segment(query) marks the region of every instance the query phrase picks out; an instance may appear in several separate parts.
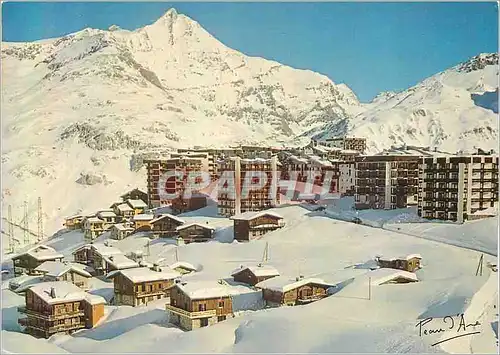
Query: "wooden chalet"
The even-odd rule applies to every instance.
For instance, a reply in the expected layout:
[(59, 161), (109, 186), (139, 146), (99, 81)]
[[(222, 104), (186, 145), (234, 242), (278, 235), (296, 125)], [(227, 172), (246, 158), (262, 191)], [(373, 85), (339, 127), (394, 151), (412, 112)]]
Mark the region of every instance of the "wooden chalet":
[(151, 222), (155, 219), (153, 215), (151, 214), (136, 214), (132, 219), (133, 224), (135, 232), (136, 231), (149, 231), (152, 229)]
[(54, 261), (46, 261), (35, 269), (43, 275), (43, 281), (49, 282), (56, 281), (67, 281), (84, 290), (89, 290), (89, 282), (92, 276), (88, 267), (82, 264)]
[(200, 194), (193, 194), (189, 197), (185, 197), (181, 196), (172, 200), (171, 207), (173, 213), (178, 214), (191, 211), (197, 210), (203, 208), (207, 206), (207, 196)]
[(177, 227), (176, 230), (179, 236), (183, 239), (186, 244), (193, 242), (205, 242), (213, 239), (214, 235), (215, 229), (207, 224), (197, 223), (191, 223), (187, 224), (184, 224)]
[(181, 276), (179, 273), (169, 268), (161, 268), (156, 265), (153, 269), (146, 267), (142, 267), (115, 271), (108, 274), (106, 278), (112, 278), (114, 283), (114, 303), (117, 305), (125, 305), (134, 306), (145, 305), (154, 300), (165, 298), (170, 296), (170, 290), (174, 283), (174, 279)]
[(389, 268), (402, 270), (410, 272), (414, 272), (421, 268), (421, 260), (422, 258), (420, 254), (411, 254), (405, 257), (389, 257), (377, 256), (375, 259), (378, 265), (382, 268)]
[(40, 273), (35, 269), (43, 263), (47, 261), (60, 261), (65, 257), (54, 249), (48, 246), (43, 245), (39, 245), (17, 255), (12, 258), (14, 273), (15, 276), (19, 276), (23, 274), (34, 275), (39, 275)]
[(120, 196), (121, 197), (123, 201), (131, 200), (135, 200), (148, 201), (148, 194), (145, 192), (144, 192), (137, 188), (134, 189)]
[(173, 237), (179, 234), (177, 230), (177, 226), (178, 227), (185, 224), (185, 221), (177, 217), (170, 214), (162, 214), (153, 219), (150, 223), (153, 234), (157, 237)]
[(105, 231), (105, 221), (97, 217), (89, 217), (91, 218), (86, 218), (85, 217), (83, 226), (85, 239), (89, 240), (93, 240), (95, 239)]
[(84, 216), (80, 215), (76, 215), (68, 217), (65, 219), (65, 223), (63, 224), (67, 229), (74, 230), (81, 229), (82, 227), (82, 223)]
[(113, 224), (117, 223), (119, 218), (118, 217), (114, 211), (110, 210), (104, 210), (97, 212), (97, 218), (98, 218), (105, 222), (104, 223), (103, 228), (107, 231)]
[(143, 200), (137, 199), (129, 199), (125, 201), (133, 210), (134, 211), (134, 215), (143, 214), (148, 206), (147, 205)]
[(281, 228), (285, 225), (282, 216), (274, 212), (266, 211), (262, 211), (258, 212), (247, 212), (230, 217), (234, 222), (234, 239), (240, 241), (249, 241), (265, 234), (271, 231)]
[(114, 270), (125, 268), (138, 267), (137, 263), (130, 259), (125, 257), (119, 249), (103, 244), (99, 244), (89, 244), (82, 246), (74, 251), (73, 254), (75, 262), (90, 266), (92, 269), (93, 276), (102, 276)]
[(127, 237), (134, 232), (134, 228), (125, 224), (121, 223), (119, 223), (113, 225), (110, 230), (110, 238), (113, 239), (117, 240), (121, 240)]
[(165, 305), (170, 314), (170, 322), (185, 330), (190, 330), (211, 325), (225, 320), (234, 317), (231, 287), (225, 284), (221, 281), (219, 283), (215, 281), (209, 282), (205, 281), (191, 282), (178, 281), (170, 292), (170, 304)]
[(246, 266), (241, 266), (237, 269), (233, 271), (231, 275), (236, 282), (245, 283), (254, 287), (256, 284), (271, 278), (276, 277), (280, 275), (277, 269), (269, 265), (260, 263), (256, 265)]
[(89, 328), (93, 328), (104, 315), (104, 308), (105, 300), (100, 296), (88, 294), (70, 282), (62, 281), (55, 282), (47, 282), (36, 284), (27, 290), (25, 296), (25, 306), (18, 307), (18, 311), (27, 316), (18, 320), (19, 324), (23, 327), (27, 333), (37, 337), (48, 338), (54, 334), (61, 333), (70, 334), (80, 329)]
[(135, 211), (134, 210), (128, 203), (124, 202), (119, 202), (112, 204), (110, 207), (117, 216), (117, 222), (129, 221), (134, 215)]
[(305, 278), (301, 276), (294, 279), (282, 276), (277, 276), (258, 283), (254, 286), (263, 290), (263, 297), (268, 306), (277, 306), (284, 305), (291, 306), (310, 303), (311, 302), (319, 300), (328, 296), (328, 290), (335, 285), (330, 284), (319, 278)]

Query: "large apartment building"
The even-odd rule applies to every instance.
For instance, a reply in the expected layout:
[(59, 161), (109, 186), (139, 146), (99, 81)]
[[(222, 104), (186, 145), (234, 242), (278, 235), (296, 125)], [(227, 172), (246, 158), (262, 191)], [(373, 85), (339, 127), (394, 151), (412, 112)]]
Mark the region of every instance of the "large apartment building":
[(425, 157), (420, 161), (419, 170), (418, 215), (424, 218), (455, 221), (461, 223), (465, 220), (479, 218), (478, 212), (498, 205), (498, 166), (499, 160), (498, 156), (478, 156)]
[[(148, 194), (149, 206), (154, 207), (169, 204), (177, 197), (182, 196), (186, 189), (190, 173), (200, 173), (200, 183), (203, 179), (201, 173), (204, 172), (210, 174), (208, 157), (205, 153), (203, 157), (179, 156), (172, 158), (161, 160), (146, 160), (147, 170)], [(174, 171), (179, 175), (171, 176), (168, 179), (163, 176), (167, 172), (173, 175)]]
[(416, 195), (418, 191), (418, 165), (420, 160), (420, 156), (402, 155), (377, 155), (373, 156), (361, 156), (356, 158), (355, 167), (355, 209), (390, 209), (403, 208), (407, 207), (409, 198), (413, 199)]
[[(221, 174), (217, 193), (218, 199), (218, 214), (224, 216), (231, 216), (250, 211), (258, 211), (273, 207), (279, 203), (278, 180), (278, 161), (276, 156), (269, 159), (258, 158), (252, 159), (243, 159), (239, 157), (234, 157), (221, 161), (219, 167)], [(265, 177), (261, 176), (265, 173)]]

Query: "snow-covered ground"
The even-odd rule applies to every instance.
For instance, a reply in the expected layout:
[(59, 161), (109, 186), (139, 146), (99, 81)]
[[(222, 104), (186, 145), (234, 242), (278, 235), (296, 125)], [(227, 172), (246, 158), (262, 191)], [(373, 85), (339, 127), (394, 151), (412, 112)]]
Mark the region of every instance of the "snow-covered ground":
[[(485, 267), (482, 276), (475, 276), (480, 253), (447, 244), (447, 240), (435, 241), (394, 231), (341, 221), (324, 212), (315, 212), (298, 205), (272, 209), (285, 217), (286, 226), (249, 243), (238, 243), (231, 239), (231, 220), (215, 216), (213, 206), (179, 216), (188, 222), (208, 222), (216, 228), (216, 240), (206, 243), (194, 243), (176, 247), (170, 239), (158, 239), (151, 242), (149, 248), (151, 258), (165, 258), (166, 264), (175, 261), (175, 249), (180, 260), (202, 265), (201, 271), (184, 277), (194, 280), (216, 280), (220, 278), (229, 278), (232, 271), (243, 264), (261, 262), (267, 242), (269, 246), (269, 263), (278, 269), (283, 276), (294, 277), (301, 275), (333, 280), (353, 271), (349, 267), (372, 260), (376, 254), (389, 255), (421, 254), (423, 268), (416, 273), (419, 283), (378, 285), (370, 282), (376, 278), (367, 270), (357, 270), (354, 280), (330, 297), (309, 305), (243, 312), (240, 316), (206, 328), (185, 332), (169, 325), (162, 300), (146, 307), (125, 307), (107, 306), (107, 318), (94, 329), (80, 331), (71, 336), (55, 336), (48, 340), (39, 340), (49, 353), (52, 346), (59, 350), (80, 353), (97, 352), (203, 353), (348, 352), (428, 352), (459, 351), (470, 352), (470, 348), (490, 352), (496, 341), (491, 301), (495, 299), (499, 287), (490, 280), (497, 276)], [(420, 336), (416, 323), (424, 317), (441, 317), (460, 313), (470, 317), (467, 322), (472, 323), (478, 318), (486, 320), (477, 329), (481, 332), (468, 338), (466, 348), (453, 340), (434, 346), (441, 338), (437, 335)], [(3, 290), (4, 349), (10, 352), (22, 352), (36, 343), (30, 336), (18, 333), (15, 308), (23, 299), (8, 290)], [(460, 225), (442, 224), (442, 235), (446, 235), (445, 228), (451, 229), (450, 238), (462, 229), (464, 234), (481, 231), (481, 237), (497, 233), (496, 218)], [(112, 241), (115, 246), (126, 252), (143, 248), (148, 239), (145, 235), (133, 235), (121, 241)], [(63, 239), (54, 239), (52, 246), (59, 250), (71, 251), (70, 245), (81, 243), (77, 232), (67, 233), (67, 245)], [(95, 283), (93, 293), (111, 292), (112, 283)], [(485, 254), (485, 262), (495, 262), (495, 258)], [(485, 310), (484, 314), (477, 314), (483, 304)]]

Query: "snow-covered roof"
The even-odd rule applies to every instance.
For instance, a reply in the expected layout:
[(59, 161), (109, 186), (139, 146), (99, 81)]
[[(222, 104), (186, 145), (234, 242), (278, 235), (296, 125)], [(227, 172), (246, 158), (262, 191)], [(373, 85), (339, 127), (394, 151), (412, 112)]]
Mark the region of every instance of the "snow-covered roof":
[(146, 208), (147, 206), (147, 205), (144, 201), (137, 199), (128, 199), (126, 202), (133, 208)]
[(213, 230), (215, 230), (215, 228), (210, 226), (211, 225), (201, 223), (199, 222), (194, 222), (186, 224), (176, 227), (177, 232), (178, 231), (181, 230), (194, 226), (198, 226), (202, 228)]
[(153, 224), (165, 218), (168, 218), (176, 221), (183, 224), (186, 221), (182, 220), (182, 219), (170, 214), (162, 214), (151, 220), (152, 225)]
[(408, 254), (410, 255), (402, 256), (380, 256), (379, 259), (383, 261), (387, 261), (404, 260), (409, 260), (415, 258), (422, 259), (422, 256), (419, 254)]
[(300, 158), (294, 155), (290, 155), (288, 158), (293, 162), (297, 164), (307, 164), (308, 162), (308, 160), (304, 158)]
[(105, 222), (101, 219), (97, 217), (92, 217), (85, 219), (90, 223), (103, 223)]
[(315, 163), (322, 166), (332, 166), (332, 163), (327, 160), (324, 160), (319, 157), (312, 155), (313, 156), (309, 156), (309, 161), (313, 163)]
[(117, 255), (112, 255), (104, 257), (103, 258), (106, 262), (113, 266), (116, 269), (125, 269), (137, 267), (140, 265), (138, 263), (122, 254), (115, 254)]
[(176, 284), (177, 287), (192, 300), (203, 299), (211, 299), (216, 298), (229, 297), (232, 295), (237, 295), (243, 293), (246, 288), (244, 289), (241, 287), (234, 286), (230, 286), (224, 282), (212, 281), (190, 281), (184, 282), (184, 281)]
[(254, 286), (258, 288), (267, 289), (284, 293), (302, 286), (309, 284), (315, 284), (327, 286), (334, 286), (330, 283), (328, 283), (323, 280), (319, 278), (300, 278), (299, 280), (284, 276), (278, 276), (262, 281)]
[(473, 213), (473, 215), (491, 216), (494, 216), (498, 214), (498, 207), (489, 207), (489, 208), (481, 210), (479, 210)]
[(138, 214), (133, 217), (133, 221), (150, 221), (154, 220), (154, 215), (150, 214)]
[(272, 266), (264, 264), (258, 264), (256, 265), (242, 266), (239, 268), (234, 270), (231, 274), (231, 276), (233, 276), (245, 270), (248, 270), (258, 277), (271, 276), (278, 276), (280, 275), (277, 269)]
[(85, 270), (86, 266), (81, 264), (73, 263), (69, 263), (57, 261), (47, 261), (35, 268), (35, 270), (46, 273), (46, 275), (51, 276), (58, 277), (70, 271), (73, 271), (83, 276), (87, 277), (91, 277), (91, 274)]
[(417, 275), (414, 273), (402, 270), (393, 269), (387, 268), (381, 268), (368, 272), (367, 276), (371, 277), (372, 283), (378, 285), (400, 278), (406, 279), (406, 280), (415, 282), (418, 281)]
[(267, 215), (275, 217), (281, 219), (283, 219), (283, 217), (277, 213), (276, 212), (268, 211), (258, 211), (256, 212), (250, 211), (248, 212), (247, 212), (232, 216), (230, 219), (235, 220), (250, 220), (263, 216)]
[(54, 282), (45, 282), (34, 285), (29, 289), (46, 302), (50, 304), (65, 302), (71, 302), (85, 300), (92, 304), (105, 303), (106, 301), (102, 297), (95, 295), (91, 295), (83, 291), (75, 285), (66, 281), (58, 281)]
[(124, 212), (129, 212), (134, 210), (126, 203), (120, 203), (122, 204), (118, 204), (116, 207), (119, 211)]
[(119, 224), (115, 224), (111, 227), (117, 229), (120, 231), (133, 231), (134, 229), (134, 228), (129, 226), (125, 226), (125, 225), (121, 223)]
[(187, 270), (196, 271), (198, 270), (198, 267), (188, 262), (183, 261), (179, 261), (169, 265), (170, 269), (174, 270), (177, 268), (182, 268)]
[(56, 259), (63, 258), (64, 256), (51, 247), (49, 247), (44, 245), (40, 245), (29, 249), (25, 252), (21, 253), (14, 257), (13, 258), (17, 258), (26, 255), (30, 256), (39, 261), (51, 260)]
[(167, 280), (171, 280), (181, 276), (178, 272), (167, 267), (161, 267), (158, 272), (147, 267), (139, 267), (135, 268), (114, 271), (109, 273), (105, 278), (110, 278), (119, 273), (134, 283), (153, 281)]
[(116, 215), (113, 211), (109, 211), (108, 210), (104, 211), (99, 211), (97, 214), (98, 216), (102, 218), (103, 217), (116, 217)]
[(105, 245), (101, 243), (96, 243), (94, 244), (86, 244), (82, 246), (75, 250), (72, 254), (74, 254), (82, 250), (87, 249), (93, 249), (102, 256), (107, 256), (111, 255), (122, 254), (122, 251), (115, 247)]
[(356, 154), (360, 154), (360, 152), (356, 150), (344, 149), (343, 149), (339, 152), (342, 154), (350, 154), (354, 155)]
[(79, 218), (83, 218), (83, 216), (81, 215), (72, 215), (74, 216), (70, 216), (65, 218), (66, 220)]

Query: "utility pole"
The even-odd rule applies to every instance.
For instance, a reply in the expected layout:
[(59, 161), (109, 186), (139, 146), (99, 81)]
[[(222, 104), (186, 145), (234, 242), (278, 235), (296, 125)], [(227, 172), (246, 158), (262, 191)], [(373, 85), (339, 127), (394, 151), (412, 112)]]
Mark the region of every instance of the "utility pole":
[(369, 285), (368, 292), (368, 300), (371, 300), (371, 277), (369, 277), (368, 282), (368, 287)]
[(178, 254), (178, 248), (176, 248), (175, 251), (175, 261), (178, 262), (179, 261)]
[(28, 204), (26, 200), (24, 203), (24, 245), (26, 246), (30, 244), (29, 226), (28, 219)]
[(37, 242), (41, 242), (43, 239), (43, 222), (42, 205), (42, 201), (40, 196), (38, 199), (38, 238)]
[(267, 262), (268, 260), (268, 242), (266, 242), (266, 244), (263, 255), (262, 262)]
[(477, 277), (479, 273), (479, 276), (482, 276), (483, 264), (484, 254), (481, 254), (476, 271), (476, 275)]
[(10, 204), (8, 207), (8, 225), (9, 245), (9, 249), (11, 253), (14, 253), (15, 251), (15, 244), (13, 223), (12, 216), (12, 207)]

